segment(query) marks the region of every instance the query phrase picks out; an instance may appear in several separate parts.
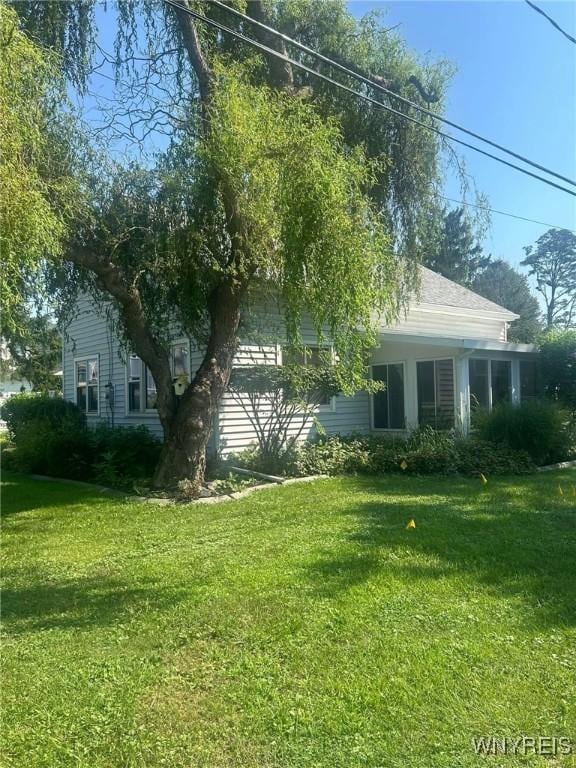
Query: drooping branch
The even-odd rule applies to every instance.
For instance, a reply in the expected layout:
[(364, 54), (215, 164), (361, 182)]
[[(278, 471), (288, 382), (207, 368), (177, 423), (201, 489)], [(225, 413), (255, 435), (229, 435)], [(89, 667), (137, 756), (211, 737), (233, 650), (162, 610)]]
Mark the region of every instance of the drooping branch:
[(103, 258), (88, 247), (75, 245), (69, 251), (68, 258), (76, 265), (91, 272), (96, 278), (97, 285), (116, 300), (122, 321), (132, 345), (133, 350), (144, 362), (149, 369), (156, 383), (158, 396), (157, 405), (159, 415), (165, 434), (169, 431), (177, 409), (177, 403), (173, 388), (169, 356), (165, 348), (157, 343), (149, 327), (138, 288), (126, 280), (120, 268), (109, 259)]

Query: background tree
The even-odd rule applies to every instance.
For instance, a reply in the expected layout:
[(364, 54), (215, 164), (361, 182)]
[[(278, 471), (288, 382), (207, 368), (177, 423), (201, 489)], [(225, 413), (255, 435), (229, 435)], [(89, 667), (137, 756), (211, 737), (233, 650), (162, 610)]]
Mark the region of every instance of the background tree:
[(540, 351), (541, 368), (545, 386), (545, 390), (548, 396), (564, 405), (571, 410), (573, 417), (576, 417), (576, 330), (568, 330), (552, 329), (543, 338)]
[[(195, 22), (183, 9), (145, 0), (116, 5), (118, 36), (114, 64), (119, 81), (127, 83), (111, 127), (124, 126), (125, 138), (137, 138), (138, 125), (147, 132), (169, 131), (173, 148), (158, 168), (119, 170), (110, 178), (93, 182), (89, 213), (80, 218), (65, 254), (77, 269), (67, 284), (78, 284), (112, 305), (127, 346), (140, 356), (153, 374), (158, 393), (158, 410), (166, 439), (155, 482), (172, 483), (184, 476), (202, 482), (207, 441), (220, 398), (227, 387), (245, 308), (254, 293), (274, 285), (285, 315), (288, 337), (297, 343), (302, 313), (310, 312), (319, 337), (329, 330), (342, 363), (348, 367), (351, 391), (363, 375), (366, 348), (375, 339), (371, 307), (390, 319), (405, 294), (403, 287), (411, 281), (439, 175), (441, 145), (436, 135), (329, 87), (275, 59), (254, 59), (252, 50)], [(340, 56), (412, 98), (423, 99), (416, 82), (441, 105), (446, 78), (446, 67), (421, 67), (398, 39), (387, 36), (374, 17), (358, 22), (339, 1), (267, 4), (254, 0), (245, 10), (327, 53)], [(83, 83), (77, 62), (89, 62), (97, 37), (90, 3), (18, 3), (26, 28), (63, 50), (66, 70)], [(204, 349), (204, 360), (180, 399), (172, 388), (167, 329), (174, 321)], [(230, 17), (224, 10), (207, 3), (203, 10), (283, 51), (285, 45)]]
[(61, 376), (55, 375), (62, 365), (62, 337), (55, 325), (54, 321), (44, 315), (22, 317), (17, 329), (8, 337), (7, 346), (10, 353), (10, 360), (2, 361), (3, 375), (18, 380), (24, 380), (30, 383), (34, 391), (46, 392), (61, 389), (62, 383)]
[(540, 306), (537, 299), (531, 292), (527, 278), (501, 259), (490, 262), (473, 280), (471, 287), (475, 292), (515, 313), (521, 315), (519, 319), (512, 322), (510, 326), (508, 336), (509, 340), (524, 343), (534, 343), (542, 328)]
[(428, 240), (429, 244), (428, 249), (425, 253), (423, 263), (431, 269), (465, 287), (471, 287), (474, 280), (481, 270), (485, 268), (491, 259), (483, 255), (482, 248), (475, 234), (473, 223), (462, 206), (451, 211), (443, 210), (441, 218), (437, 224), (433, 219)]
[(536, 241), (535, 246), (528, 246), (524, 248), (527, 257), (520, 263), (529, 268), (529, 275), (534, 276), (536, 283), (536, 289), (543, 297), (546, 309), (545, 316), (547, 327), (573, 327), (576, 322), (576, 235), (568, 230), (562, 229), (550, 229)]

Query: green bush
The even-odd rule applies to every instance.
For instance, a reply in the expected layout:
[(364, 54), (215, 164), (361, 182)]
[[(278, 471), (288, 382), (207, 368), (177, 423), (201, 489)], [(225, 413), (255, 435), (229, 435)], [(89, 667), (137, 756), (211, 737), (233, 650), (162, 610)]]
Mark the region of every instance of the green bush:
[(536, 464), (541, 465), (570, 459), (574, 448), (574, 424), (568, 414), (552, 402), (532, 399), (519, 404), (507, 403), (498, 404), (491, 412), (477, 412), (474, 421), (474, 427), (479, 437), (494, 444), (507, 446), (512, 449), (525, 450)]
[(124, 488), (131, 488), (135, 482), (151, 477), (160, 456), (161, 443), (145, 426), (111, 428), (105, 425), (100, 425), (93, 430), (89, 430), (90, 451), (93, 458), (92, 476), (97, 483)]
[(541, 367), (546, 395), (571, 410), (573, 415), (576, 415), (576, 330), (563, 330), (555, 329), (546, 333), (541, 342), (540, 350)]
[(86, 424), (85, 415), (76, 405), (59, 397), (49, 397), (45, 395), (30, 393), (22, 393), (10, 397), (0, 408), (0, 416), (6, 423), (12, 439), (16, 440), (21, 429), (27, 430), (27, 426), (32, 422), (44, 424), (47, 428), (60, 429), (63, 424), (70, 428), (83, 429)]
[(12, 397), (1, 410), (14, 441), (14, 446), (5, 456), (9, 468), (19, 471), (78, 480), (90, 481), (128, 490), (132, 489), (134, 483), (151, 477), (160, 455), (161, 443), (144, 426), (111, 428), (103, 424), (93, 429), (87, 429), (84, 415), (76, 406), (61, 399), (35, 395), (17, 396)]
[[(300, 444), (294, 451), (285, 465), (283, 474), (301, 476), (320, 474), (336, 475), (341, 474), (356, 474), (379, 475), (394, 473), (425, 475), (444, 475), (455, 474), (478, 477), (482, 473), (486, 475), (522, 474), (536, 470), (530, 456), (524, 451), (516, 450), (504, 445), (497, 445), (474, 438), (463, 438), (454, 434), (427, 429), (419, 430), (407, 439), (387, 439), (371, 436), (334, 436)], [(251, 450), (233, 458), (236, 463), (259, 471), (259, 458), (257, 450)]]

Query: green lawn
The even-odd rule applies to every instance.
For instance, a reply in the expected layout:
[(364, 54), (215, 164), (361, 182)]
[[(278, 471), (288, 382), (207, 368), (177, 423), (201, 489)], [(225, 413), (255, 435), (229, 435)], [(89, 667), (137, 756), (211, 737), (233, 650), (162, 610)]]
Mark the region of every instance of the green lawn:
[[(489, 479), (488, 485), (461, 479), (333, 479), (267, 491), (223, 505), (166, 507), (113, 500), (76, 487), (6, 476), (4, 491), (3, 765), (24, 767), (147, 768), (289, 767), (294, 768), (438, 768), (576, 765), (575, 757), (475, 756), (472, 736), (569, 736), (576, 751), (576, 471), (568, 470), (519, 479)], [(416, 530), (404, 527), (413, 516)]]

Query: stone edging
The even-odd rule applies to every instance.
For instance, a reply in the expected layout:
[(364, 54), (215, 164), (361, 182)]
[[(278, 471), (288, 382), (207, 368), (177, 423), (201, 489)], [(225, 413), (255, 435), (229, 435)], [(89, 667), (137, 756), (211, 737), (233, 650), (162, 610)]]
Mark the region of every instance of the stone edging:
[(538, 471), (542, 472), (543, 471), (549, 471), (568, 468), (576, 467), (576, 460), (570, 460), (572, 461), (567, 461), (545, 466), (538, 467)]
[[(134, 496), (121, 491), (104, 486), (71, 479), (59, 478), (35, 474), (27, 475), (36, 480), (62, 483), (94, 490), (106, 495), (122, 498), (129, 501), (135, 501), (161, 505), (176, 504), (183, 505), (173, 497)], [(283, 479), (282, 482), (271, 482), (250, 487), (234, 493), (196, 499), (183, 504), (212, 504), (241, 499), (254, 492), (266, 489), (299, 483), (304, 483), (329, 478), (328, 474)]]
[[(247, 488), (241, 491), (216, 496), (212, 496), (196, 499), (189, 502), (184, 502), (184, 504), (212, 504), (238, 500), (246, 497), (253, 493), (267, 489), (276, 488), (287, 485), (310, 482), (328, 478), (328, 475), (316, 475), (310, 476), (284, 479), (281, 483), (277, 482), (272, 482), (258, 485)], [(150, 503), (168, 504), (173, 503), (183, 504), (170, 497), (138, 497), (143, 501)]]

